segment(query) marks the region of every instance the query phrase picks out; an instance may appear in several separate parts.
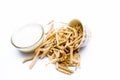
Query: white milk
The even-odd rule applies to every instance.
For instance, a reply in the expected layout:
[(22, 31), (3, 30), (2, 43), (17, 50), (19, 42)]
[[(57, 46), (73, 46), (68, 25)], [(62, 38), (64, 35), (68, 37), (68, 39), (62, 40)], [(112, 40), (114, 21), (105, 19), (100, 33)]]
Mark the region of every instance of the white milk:
[(26, 25), (15, 32), (12, 36), (11, 41), (14, 46), (20, 50), (24, 52), (28, 52), (32, 51), (38, 46), (39, 46), (43, 39), (44, 32), (42, 26), (38, 24), (30, 24)]

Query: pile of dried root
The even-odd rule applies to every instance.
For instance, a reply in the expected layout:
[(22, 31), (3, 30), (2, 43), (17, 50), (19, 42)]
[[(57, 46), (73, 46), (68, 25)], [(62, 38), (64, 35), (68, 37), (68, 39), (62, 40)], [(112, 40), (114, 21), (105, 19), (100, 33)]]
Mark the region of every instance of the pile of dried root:
[(80, 47), (79, 46), (82, 39), (83, 33), (83, 29), (82, 25), (79, 20), (72, 20), (69, 24), (65, 24), (65, 26), (63, 26), (58, 29), (54, 29), (54, 21), (51, 22), (47, 25), (51, 26), (50, 30), (46, 33), (46, 36), (44, 40), (41, 45), (40, 45), (36, 48), (34, 52), (34, 56), (33, 56), (30, 58), (25, 59), (24, 62), (29, 61), (27, 60), (32, 60), (32, 62), (30, 66), (31, 69), (35, 63), (36, 59), (39, 57), (41, 59), (45, 57), (48, 57), (50, 61), (48, 64), (52, 63), (56, 64), (56, 69), (61, 72), (68, 74), (70, 74), (74, 72), (74, 70), (69, 69), (69, 67), (75, 67), (75, 70), (80, 66), (80, 55), (78, 53), (80, 49)]

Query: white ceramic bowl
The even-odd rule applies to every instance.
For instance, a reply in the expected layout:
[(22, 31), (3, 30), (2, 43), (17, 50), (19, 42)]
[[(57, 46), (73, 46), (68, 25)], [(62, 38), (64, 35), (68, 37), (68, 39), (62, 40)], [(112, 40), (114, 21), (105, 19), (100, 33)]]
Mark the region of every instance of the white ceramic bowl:
[[(83, 25), (82, 27), (83, 29), (83, 35), (82, 40), (80, 44), (77, 46), (81, 48), (86, 46), (90, 38), (90, 34), (91, 36), (90, 32), (87, 27)], [(54, 28), (56, 29), (64, 26), (64, 27), (69, 25), (66, 24), (68, 23), (58, 22), (54, 22)], [(49, 25), (48, 27), (50, 27)]]

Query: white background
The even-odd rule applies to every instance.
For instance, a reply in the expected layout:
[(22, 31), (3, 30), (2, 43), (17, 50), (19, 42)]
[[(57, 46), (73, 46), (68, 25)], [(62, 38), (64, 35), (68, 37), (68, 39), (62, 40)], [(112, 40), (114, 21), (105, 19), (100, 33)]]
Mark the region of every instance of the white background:
[[(119, 37), (120, 31), (120, 4), (119, 0), (58, 0), (6, 0), (0, 0), (0, 80), (46, 80), (50, 79), (55, 80), (99, 80), (107, 79), (106, 80), (110, 79), (111, 80), (120, 80), (120, 35)], [(81, 58), (81, 67), (74, 74), (70, 75), (66, 75), (57, 71), (56, 72), (55, 65), (51, 64), (46, 67), (45, 65), (48, 61), (44, 59), (45, 60), (38, 60), (36, 64), (32, 70), (29, 70), (29, 66), (30, 62), (28, 62), (24, 64), (22, 64), (22, 60), (30, 55), (28, 54), (20, 53), (12, 46), (10, 42), (10, 38), (13, 32), (18, 28), (26, 24), (30, 23), (34, 23), (45, 24), (49, 21), (53, 19), (55, 20), (67, 22), (74, 18), (76, 18), (81, 20), (83, 24), (87, 26), (91, 32), (91, 38), (89, 43), (86, 48), (85, 48), (80, 52)]]

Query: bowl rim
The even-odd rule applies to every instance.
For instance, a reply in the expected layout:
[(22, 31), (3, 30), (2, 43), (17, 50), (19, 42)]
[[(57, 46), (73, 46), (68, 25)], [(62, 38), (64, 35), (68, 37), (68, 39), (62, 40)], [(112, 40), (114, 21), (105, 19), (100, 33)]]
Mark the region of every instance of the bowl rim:
[[(10, 40), (12, 45), (17, 48), (20, 49), (25, 49), (30, 48), (34, 46), (38, 43), (39, 43), (39, 40), (40, 42), (44, 35), (44, 30), (42, 25), (37, 23), (33, 23), (31, 24), (27, 24), (22, 27), (18, 29), (17, 30), (17, 31), (15, 31), (12, 35)], [(29, 46), (25, 47), (21, 47), (17, 46), (14, 42), (13, 37), (16, 32), (21, 29), (25, 27), (29, 27), (29, 25), (37, 25), (41, 28), (42, 34), (38, 40), (33, 44)]]

